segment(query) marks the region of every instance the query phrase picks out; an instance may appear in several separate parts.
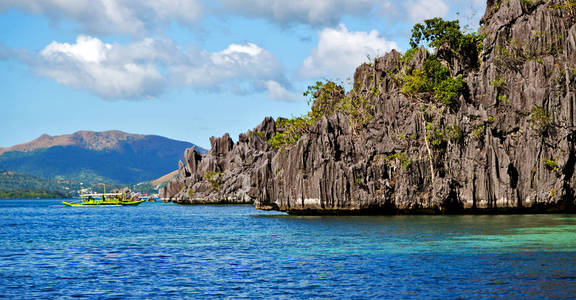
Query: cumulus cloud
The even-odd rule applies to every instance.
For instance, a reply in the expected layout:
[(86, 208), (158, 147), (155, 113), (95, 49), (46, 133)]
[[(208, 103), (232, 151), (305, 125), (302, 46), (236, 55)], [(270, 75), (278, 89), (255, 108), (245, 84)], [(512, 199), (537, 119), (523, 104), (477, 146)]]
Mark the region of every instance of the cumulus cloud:
[[(199, 89), (227, 89), (239, 93), (251, 92), (253, 90), (264, 90), (266, 80), (286, 81), (283, 78), (283, 68), (279, 61), (269, 52), (252, 43), (246, 43), (244, 44), (232, 44), (222, 51), (211, 53), (203, 51), (188, 54), (189, 60), (186, 64), (171, 65), (172, 78), (181, 84)], [(249, 87), (244, 86), (248, 83)]]
[(376, 57), (398, 47), (394, 41), (389, 41), (379, 35), (379, 31), (373, 30), (370, 32), (351, 32), (342, 24), (335, 28), (328, 28), (320, 31), (318, 45), (312, 52), (310, 56), (306, 58), (300, 70), (300, 76), (309, 78), (329, 76), (343, 78), (352, 75), (356, 67), (367, 60), (367, 56)]
[(35, 14), (47, 16), (53, 20), (70, 19), (81, 25), (82, 29), (97, 34), (112, 34), (117, 33), (141, 36), (147, 32), (163, 26), (173, 21), (178, 21), (185, 24), (195, 23), (200, 18), (202, 11), (202, 4), (200, 0), (2, 0), (0, 4), (0, 11), (10, 8), (17, 8)]
[(284, 24), (302, 23), (317, 26), (334, 26), (340, 22), (344, 16), (371, 16), (373, 12), (378, 11), (388, 17), (398, 20), (406, 20), (411, 22), (418, 22), (435, 17), (445, 17), (450, 12), (463, 12), (469, 8), (465, 6), (472, 6), (476, 8), (485, 6), (485, 0), (358, 0), (354, 1), (344, 0), (318, 0), (314, 1), (304, 0), (294, 0), (290, 1), (280, 0), (219, 0), (225, 11), (233, 15), (240, 15), (252, 18), (262, 18), (275, 23)]
[(406, 2), (406, 9), (411, 20), (415, 22), (420, 22), (426, 19), (437, 17), (442, 17), (446, 16), (450, 12), (450, 8), (444, 0), (415, 0)]
[(129, 54), (123, 46), (104, 43), (96, 38), (82, 35), (78, 37), (75, 44), (53, 42), (43, 49), (31, 63), (37, 73), (55, 80), (61, 84), (88, 90), (97, 95), (104, 98), (128, 98), (151, 97), (158, 95), (162, 91), (165, 80), (152, 59), (143, 59), (140, 52), (146, 52), (147, 48), (154, 46), (151, 39), (129, 46), (137, 51)]
[(302, 101), (303, 97), (293, 93), (287, 89), (281, 84), (274, 80), (266, 81), (266, 85), (268, 97), (272, 99), (277, 100), (289, 102), (293, 102)]
[(294, 0), (290, 1), (280, 0), (220, 0), (226, 11), (248, 17), (253, 17), (266, 19), (272, 22), (284, 24), (301, 23), (313, 25), (326, 25), (331, 26), (337, 24), (344, 15), (367, 15), (379, 0), (357, 0), (353, 1), (345, 0)]
[(89, 91), (103, 98), (116, 99), (135, 99), (155, 97), (162, 93), (167, 86), (191, 88), (206, 91), (224, 91), (239, 94), (266, 92), (274, 99), (290, 101), (295, 99), (290, 94), (282, 65), (271, 53), (253, 43), (231, 44), (224, 50), (212, 53), (198, 50), (184, 51), (169, 40), (148, 38), (124, 45), (106, 43), (96, 38), (81, 34), (74, 43), (52, 42), (35, 56), (29, 56), (25, 59), (38, 74), (55, 80), (61, 84)]

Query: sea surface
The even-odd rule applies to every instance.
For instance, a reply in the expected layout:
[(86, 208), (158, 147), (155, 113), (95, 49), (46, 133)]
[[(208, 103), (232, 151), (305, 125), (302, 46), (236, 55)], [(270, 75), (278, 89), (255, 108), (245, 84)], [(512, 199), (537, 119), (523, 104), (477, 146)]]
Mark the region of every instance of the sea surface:
[(576, 215), (424, 216), (332, 217), (301, 217), (257, 210), (250, 206), (183, 206), (161, 203), (144, 203), (137, 207), (64, 207), (59, 200), (0, 200), (0, 298), (135, 298), (358, 298), (576, 298)]

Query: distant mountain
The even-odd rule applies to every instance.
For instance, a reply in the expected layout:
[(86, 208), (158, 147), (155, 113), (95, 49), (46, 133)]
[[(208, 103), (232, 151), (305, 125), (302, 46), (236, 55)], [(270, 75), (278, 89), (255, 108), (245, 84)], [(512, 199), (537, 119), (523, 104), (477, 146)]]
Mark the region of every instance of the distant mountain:
[[(71, 180), (87, 183), (96, 183), (100, 182), (129, 184), (152, 180), (171, 172), (178, 160), (182, 159), (184, 150), (196, 145), (188, 142), (178, 141), (159, 136), (131, 134), (119, 131), (92, 132), (88, 131), (80, 131), (73, 134), (56, 136), (43, 135), (31, 142), (6, 148), (0, 148), (0, 170), (8, 170), (54, 180)], [(195, 147), (204, 153), (207, 151), (197, 146)]]

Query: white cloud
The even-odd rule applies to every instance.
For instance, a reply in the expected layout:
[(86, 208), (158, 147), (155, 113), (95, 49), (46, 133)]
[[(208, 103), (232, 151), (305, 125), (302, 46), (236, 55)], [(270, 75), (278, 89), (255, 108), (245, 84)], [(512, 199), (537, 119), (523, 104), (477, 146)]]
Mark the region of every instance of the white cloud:
[(265, 82), (268, 80), (285, 81), (283, 78), (283, 68), (279, 61), (269, 52), (252, 43), (244, 44), (232, 44), (222, 51), (211, 53), (203, 51), (189, 54), (189, 62), (185, 64), (177, 64), (170, 67), (171, 69), (173, 81), (191, 87), (199, 89), (217, 90), (228, 90), (237, 93), (248, 93), (265, 90)]
[(53, 20), (70, 19), (81, 25), (82, 29), (95, 34), (112, 34), (117, 33), (141, 36), (147, 32), (164, 26), (173, 21), (178, 21), (185, 24), (195, 23), (200, 18), (202, 11), (202, 4), (200, 0), (1, 0), (0, 5), (0, 11), (10, 8), (17, 8), (35, 14), (40, 14), (48, 17)]
[(414, 22), (420, 22), (426, 19), (437, 17), (442, 17), (446, 16), (450, 12), (450, 8), (444, 0), (413, 0), (406, 3), (406, 9), (410, 18)]
[[(43, 49), (33, 63), (33, 67), (39, 74), (53, 79), (62, 84), (81, 89), (86, 89), (104, 98), (128, 98), (151, 97), (158, 95), (162, 91), (165, 80), (153, 61), (138, 60), (136, 55), (122, 55), (122, 46), (103, 43), (99, 39), (87, 36), (79, 36), (74, 44), (53, 42)], [(151, 40), (146, 40), (138, 44), (131, 47), (141, 49), (150, 46)]]
[(266, 86), (268, 95), (271, 99), (283, 101), (292, 102), (302, 101), (303, 97), (295, 94), (291, 92), (279, 83), (270, 79), (269, 81), (266, 81)]
[(344, 15), (364, 15), (369, 14), (374, 5), (380, 1), (376, 0), (357, 0), (353, 1), (345, 0), (293, 0), (289, 1), (283, 0), (220, 0), (226, 10), (233, 14), (266, 19), (270, 21), (283, 24), (300, 23), (315, 25), (336, 25)]
[(233, 15), (239, 15), (252, 18), (262, 18), (276, 23), (285, 24), (303, 23), (315, 26), (333, 26), (339, 23), (344, 16), (369, 17), (376, 11), (395, 20), (406, 21), (412, 23), (435, 17), (445, 17), (451, 12), (467, 13), (470, 9), (481, 11), (485, 6), (485, 0), (358, 0), (354, 1), (344, 0), (294, 0), (290, 1), (280, 0), (218, 0), (227, 12)]
[(351, 32), (342, 24), (337, 28), (328, 28), (320, 31), (318, 45), (312, 52), (310, 56), (306, 58), (300, 70), (300, 75), (307, 78), (318, 77), (336, 77), (343, 78), (351, 76), (358, 65), (366, 61), (368, 55), (372, 57), (380, 56), (393, 49), (398, 48), (397, 44), (380, 36), (378, 31), (374, 30), (370, 32)]
[(63, 60), (67, 58), (71, 58), (78, 61), (98, 63), (105, 59), (107, 53), (112, 47), (112, 45), (103, 43), (98, 39), (87, 36), (79, 36), (77, 39), (77, 44), (71, 45), (73, 44), (53, 42), (46, 47), (41, 53), (42, 56), (46, 58), (51, 58), (55, 60)]
[(94, 37), (80, 35), (73, 44), (53, 42), (47, 46), (35, 57), (27, 60), (38, 74), (51, 78), (64, 85), (87, 90), (103, 98), (117, 99), (157, 97), (168, 86), (191, 88), (198, 90), (215, 91), (225, 91), (241, 94), (267, 91), (273, 99), (290, 100), (283, 68), (279, 61), (269, 52), (252, 43), (232, 44), (222, 51), (211, 53), (204, 51), (183, 51), (170, 40), (149, 38), (125, 45), (105, 43)]

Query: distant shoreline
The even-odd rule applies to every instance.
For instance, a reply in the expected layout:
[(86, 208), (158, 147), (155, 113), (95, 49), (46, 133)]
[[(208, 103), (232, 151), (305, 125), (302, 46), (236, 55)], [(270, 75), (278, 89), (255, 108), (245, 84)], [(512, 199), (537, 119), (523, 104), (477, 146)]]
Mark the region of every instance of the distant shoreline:
[(14, 190), (12, 191), (0, 191), (0, 199), (68, 199), (72, 198), (71, 196), (61, 192), (57, 191), (32, 190)]

